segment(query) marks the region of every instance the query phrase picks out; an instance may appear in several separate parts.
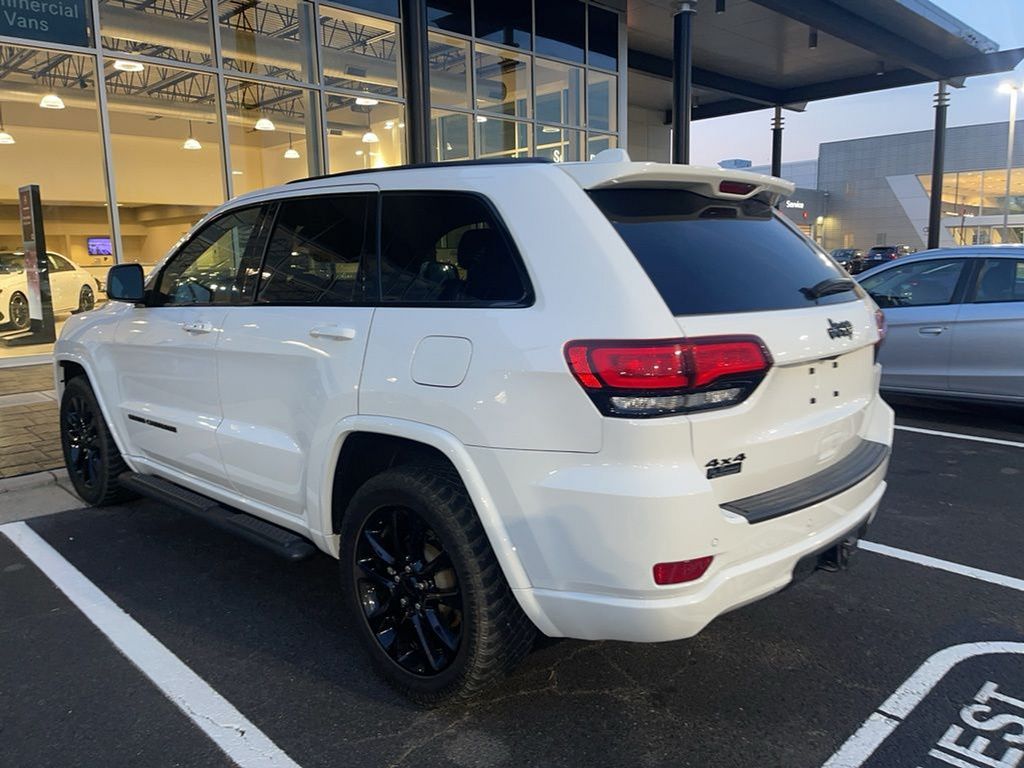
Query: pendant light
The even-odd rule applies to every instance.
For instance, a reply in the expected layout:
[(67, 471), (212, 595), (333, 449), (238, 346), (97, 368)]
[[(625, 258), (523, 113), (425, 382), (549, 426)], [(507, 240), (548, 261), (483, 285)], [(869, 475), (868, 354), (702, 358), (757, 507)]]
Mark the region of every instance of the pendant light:
[(42, 97), (39, 103), (40, 108), (59, 110), (65, 109), (65, 105), (62, 99), (57, 95), (53, 93), (48, 93)]
[(355, 104), (361, 106), (366, 106), (370, 107), (375, 106), (379, 104), (379, 100), (368, 96), (360, 96), (355, 98)]
[(288, 149), (284, 151), (283, 157), (286, 159), (299, 159), (301, 156), (297, 150), (293, 148), (292, 141), (292, 137), (289, 133), (289, 144)]
[(10, 145), (16, 143), (14, 137), (5, 130), (3, 117), (2, 106), (0, 106), (0, 145)]
[(370, 112), (367, 110), (367, 129), (361, 139), (362, 142), (368, 144), (379, 143), (379, 138), (373, 131), (370, 122)]
[(255, 122), (254, 129), (258, 131), (265, 131), (269, 132), (277, 130), (274, 124), (269, 118), (261, 117)]
[(198, 140), (194, 138), (191, 121), (188, 121), (189, 131), (188, 137), (181, 147), (186, 150), (198, 150), (202, 149), (202, 145)]
[(113, 62), (114, 69), (119, 71), (131, 73), (139, 72), (143, 71), (145, 67), (142, 63), (134, 61), (115, 59)]

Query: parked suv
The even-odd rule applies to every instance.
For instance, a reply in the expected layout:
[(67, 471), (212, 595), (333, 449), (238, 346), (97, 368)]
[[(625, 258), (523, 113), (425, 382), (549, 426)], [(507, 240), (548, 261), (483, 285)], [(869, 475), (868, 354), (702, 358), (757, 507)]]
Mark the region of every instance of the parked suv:
[(295, 558), (318, 548), (340, 561), (341, 595), (375, 666), (399, 689), (424, 704), (464, 698), (484, 688), (526, 654), (536, 631), (555, 637), (653, 642), (693, 636), (718, 615), (776, 592), (819, 562), (840, 567), (881, 500), (893, 428), (892, 412), (878, 397), (879, 312), (858, 286), (772, 207), (790, 183), (741, 172), (629, 161), (622, 150), (609, 150), (588, 163), (478, 162), (341, 174), (294, 183), (237, 198), (208, 215), (144, 281), (138, 265), (114, 266), (108, 279), (109, 306), (67, 322), (55, 351), (65, 458), (77, 492), (91, 504), (112, 504), (134, 493), (148, 493)]

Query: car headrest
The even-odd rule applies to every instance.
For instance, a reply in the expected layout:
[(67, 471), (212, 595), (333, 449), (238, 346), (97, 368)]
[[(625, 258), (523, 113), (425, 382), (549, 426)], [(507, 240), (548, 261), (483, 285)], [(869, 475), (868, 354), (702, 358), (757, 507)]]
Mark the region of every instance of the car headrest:
[(471, 270), (479, 258), (491, 250), (496, 240), (497, 233), (493, 229), (486, 228), (484, 229), (469, 229), (464, 232), (459, 241), (457, 253), (458, 265), (466, 270)]

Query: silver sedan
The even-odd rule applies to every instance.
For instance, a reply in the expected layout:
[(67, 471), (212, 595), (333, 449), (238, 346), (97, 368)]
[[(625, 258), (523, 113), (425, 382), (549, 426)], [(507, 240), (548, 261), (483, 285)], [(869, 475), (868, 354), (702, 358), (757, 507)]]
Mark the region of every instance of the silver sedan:
[(861, 273), (856, 278), (885, 313), (889, 333), (878, 355), (883, 367), (882, 388), (893, 392), (1024, 403), (1024, 245), (972, 246), (924, 251)]

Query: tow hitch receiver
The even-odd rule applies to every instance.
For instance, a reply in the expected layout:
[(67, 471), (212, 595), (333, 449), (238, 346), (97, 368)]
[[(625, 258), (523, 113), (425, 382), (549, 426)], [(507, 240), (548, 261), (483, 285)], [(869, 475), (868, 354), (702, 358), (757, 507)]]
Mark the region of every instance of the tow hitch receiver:
[(837, 572), (848, 568), (850, 559), (856, 548), (856, 538), (851, 537), (841, 540), (818, 555), (817, 568), (829, 572)]

